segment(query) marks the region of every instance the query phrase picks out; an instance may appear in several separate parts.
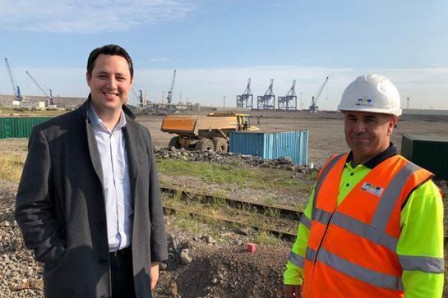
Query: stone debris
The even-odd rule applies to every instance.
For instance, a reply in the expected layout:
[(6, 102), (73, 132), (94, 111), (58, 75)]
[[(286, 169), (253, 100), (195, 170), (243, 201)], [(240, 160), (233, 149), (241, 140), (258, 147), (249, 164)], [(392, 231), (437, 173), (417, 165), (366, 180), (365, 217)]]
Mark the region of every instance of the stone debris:
[(224, 165), (245, 165), (269, 168), (281, 169), (293, 172), (305, 173), (309, 173), (313, 171), (317, 171), (315, 163), (313, 169), (305, 165), (301, 166), (294, 164), (290, 157), (282, 157), (278, 159), (268, 160), (257, 156), (236, 154), (232, 153), (220, 152), (219, 153), (210, 151), (209, 152), (191, 151), (185, 150), (184, 148), (178, 149), (173, 147), (169, 148), (156, 148), (155, 153), (156, 157), (160, 157), (164, 159), (168, 159), (170, 158), (182, 160), (197, 161), (207, 162)]

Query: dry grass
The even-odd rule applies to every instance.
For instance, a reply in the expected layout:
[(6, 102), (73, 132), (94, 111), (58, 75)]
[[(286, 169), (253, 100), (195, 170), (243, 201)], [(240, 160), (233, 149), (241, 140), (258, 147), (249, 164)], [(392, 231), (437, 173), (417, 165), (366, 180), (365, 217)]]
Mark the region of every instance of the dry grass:
[(11, 153), (7, 153), (3, 152), (0, 156), (0, 179), (18, 183), (20, 179), (22, 172), (24, 162), (26, 157), (26, 152)]

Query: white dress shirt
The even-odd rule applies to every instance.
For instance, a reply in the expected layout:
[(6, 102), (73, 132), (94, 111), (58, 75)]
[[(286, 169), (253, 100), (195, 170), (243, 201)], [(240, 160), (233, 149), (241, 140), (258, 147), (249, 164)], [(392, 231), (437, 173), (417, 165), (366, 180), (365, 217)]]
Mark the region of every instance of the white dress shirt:
[(125, 114), (122, 110), (120, 119), (115, 128), (111, 131), (106, 127), (92, 106), (90, 104), (88, 116), (92, 124), (101, 161), (103, 176), (103, 191), (106, 209), (107, 229), (107, 233), (110, 252), (122, 249), (129, 246), (131, 242), (133, 215), (133, 210), (131, 196), (129, 168), (127, 154), (124, 137), (122, 129), (126, 124)]

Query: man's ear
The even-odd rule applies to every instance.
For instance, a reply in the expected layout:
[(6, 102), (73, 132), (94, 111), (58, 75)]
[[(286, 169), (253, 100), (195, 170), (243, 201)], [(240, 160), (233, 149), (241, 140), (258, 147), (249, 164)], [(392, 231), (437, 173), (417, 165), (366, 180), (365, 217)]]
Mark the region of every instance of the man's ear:
[(91, 77), (88, 72), (87, 70), (86, 75), (86, 81), (90, 88)]
[(394, 129), (395, 128), (397, 127), (398, 117), (394, 116), (396, 115), (391, 115), (391, 119), (389, 120), (389, 124), (387, 134), (389, 136), (391, 135)]

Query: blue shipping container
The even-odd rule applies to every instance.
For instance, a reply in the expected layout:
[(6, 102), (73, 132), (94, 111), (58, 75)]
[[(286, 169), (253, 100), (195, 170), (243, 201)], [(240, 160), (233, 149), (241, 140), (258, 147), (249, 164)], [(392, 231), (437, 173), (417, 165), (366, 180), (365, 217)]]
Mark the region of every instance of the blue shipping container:
[(230, 152), (235, 153), (257, 156), (267, 159), (277, 159), (283, 157), (289, 158), (297, 165), (308, 165), (308, 130), (302, 131), (274, 132), (230, 132)]

